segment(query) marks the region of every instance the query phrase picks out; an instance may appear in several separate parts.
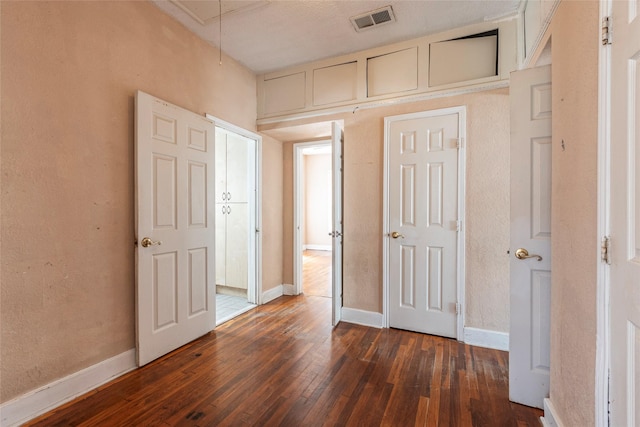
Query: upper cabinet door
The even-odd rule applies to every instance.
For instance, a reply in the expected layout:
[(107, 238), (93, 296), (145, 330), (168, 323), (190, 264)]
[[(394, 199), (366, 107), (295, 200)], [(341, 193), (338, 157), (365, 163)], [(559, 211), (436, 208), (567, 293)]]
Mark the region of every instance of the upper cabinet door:
[(226, 177), (227, 173), (227, 155), (226, 151), (227, 139), (227, 133), (219, 127), (216, 127), (215, 134), (215, 203), (226, 203), (227, 181)]
[(226, 203), (246, 203), (249, 199), (248, 189), (249, 185), (248, 177), (250, 176), (249, 169), (250, 162), (249, 149), (252, 141), (242, 136), (232, 133), (227, 133), (226, 156), (227, 161), (226, 166)]

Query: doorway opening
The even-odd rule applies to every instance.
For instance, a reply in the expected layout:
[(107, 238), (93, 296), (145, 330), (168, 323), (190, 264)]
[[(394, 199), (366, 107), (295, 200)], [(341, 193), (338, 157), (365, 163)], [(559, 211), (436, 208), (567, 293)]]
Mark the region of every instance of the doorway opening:
[(332, 297), (332, 213), (333, 199), (332, 182), (332, 153), (331, 140), (319, 142), (296, 144), (296, 175), (295, 180), (298, 184), (296, 188), (296, 208), (299, 213), (297, 225), (298, 229), (297, 238), (300, 243), (295, 255), (297, 263), (302, 264), (300, 291), (308, 296)]
[(255, 134), (214, 118), (216, 126), (215, 143), (215, 177), (216, 247), (215, 253), (216, 313), (216, 325), (221, 324), (257, 306), (259, 291), (260, 258), (259, 253), (260, 243), (259, 208), (259, 158), (261, 138)]
[[(342, 197), (343, 149), (344, 136), (341, 123), (329, 122), (331, 138), (293, 144), (293, 190), (294, 200), (293, 219), (294, 231), (293, 254), (293, 294), (319, 292), (332, 300), (332, 325), (337, 325), (341, 319), (342, 307), (342, 252), (343, 238)], [(309, 271), (305, 281), (303, 270), (305, 257)], [(317, 281), (317, 286), (313, 286), (310, 280)], [(317, 269), (316, 273), (312, 271), (314, 265)], [(309, 285), (308, 290), (305, 282)]]

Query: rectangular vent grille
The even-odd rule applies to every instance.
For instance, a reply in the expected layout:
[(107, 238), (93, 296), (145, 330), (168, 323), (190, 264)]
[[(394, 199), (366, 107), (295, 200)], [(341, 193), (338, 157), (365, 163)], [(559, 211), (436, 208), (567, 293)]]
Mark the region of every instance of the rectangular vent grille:
[(355, 30), (358, 32), (378, 26), (388, 23), (396, 21), (391, 5), (382, 8), (356, 16), (349, 18)]

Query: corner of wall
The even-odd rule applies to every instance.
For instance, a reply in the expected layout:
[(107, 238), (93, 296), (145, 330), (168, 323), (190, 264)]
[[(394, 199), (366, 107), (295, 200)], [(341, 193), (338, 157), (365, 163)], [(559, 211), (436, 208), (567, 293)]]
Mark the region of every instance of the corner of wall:
[(544, 427), (564, 427), (564, 425), (560, 419), (550, 399), (551, 398), (544, 398), (544, 416), (540, 420)]

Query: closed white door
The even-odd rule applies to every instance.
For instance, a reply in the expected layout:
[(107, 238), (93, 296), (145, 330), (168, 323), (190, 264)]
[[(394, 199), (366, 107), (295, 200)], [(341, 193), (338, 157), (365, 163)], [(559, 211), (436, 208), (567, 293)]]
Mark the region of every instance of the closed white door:
[(464, 124), (458, 111), (447, 114), (435, 111), (404, 118), (387, 118), (388, 160), (389, 240), (389, 326), (397, 328), (456, 338), (457, 328), (458, 230), (460, 217), (458, 206), (458, 159), (461, 128)]
[(611, 160), (610, 170), (611, 184), (611, 223), (610, 227), (611, 247), (610, 288), (610, 426), (640, 426), (640, 15), (640, 6), (637, 2), (615, 1), (611, 3), (613, 8), (613, 41), (611, 49)]
[(138, 366), (143, 365), (211, 331), (215, 326), (214, 201), (210, 194), (214, 188), (214, 124), (207, 119), (141, 92), (136, 93), (136, 229), (137, 241), (136, 256), (137, 350)]
[(226, 201), (232, 203), (245, 203), (249, 202), (249, 190), (253, 174), (249, 167), (250, 163), (251, 154), (254, 150), (254, 141), (240, 135), (231, 132), (227, 132), (227, 141), (226, 145), (227, 155), (227, 165), (226, 169), (227, 177), (226, 183), (227, 191), (227, 197)]
[(226, 205), (226, 253), (225, 282), (227, 286), (242, 289), (248, 289), (249, 263), (249, 203), (230, 203)]
[(343, 219), (342, 215), (343, 189), (342, 177), (343, 171), (343, 131), (336, 122), (332, 122), (332, 170), (333, 212), (332, 220), (333, 224), (332, 238), (332, 292), (333, 305), (332, 314), (332, 325), (336, 325), (341, 321), (342, 299), (342, 285), (343, 235)]
[(547, 66), (512, 73), (510, 84), (511, 112), (511, 187), (510, 292), (509, 395), (511, 401), (542, 409), (544, 398), (549, 396), (551, 268), (551, 66)]
[(215, 233), (216, 247), (216, 265), (215, 276), (217, 285), (224, 285), (226, 281), (226, 214), (227, 208), (226, 204), (227, 194), (227, 148), (227, 133), (222, 129), (216, 126), (215, 131), (215, 210), (216, 231)]

